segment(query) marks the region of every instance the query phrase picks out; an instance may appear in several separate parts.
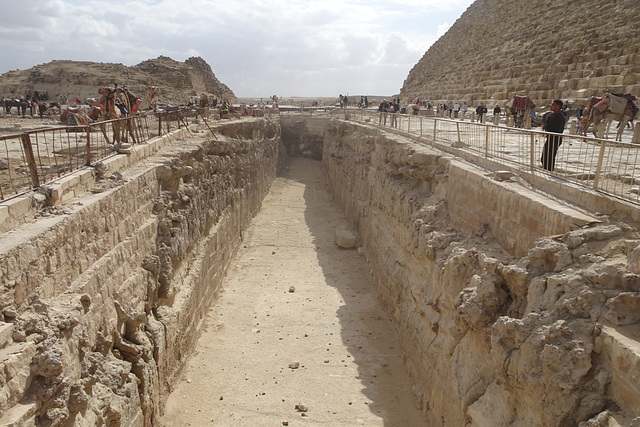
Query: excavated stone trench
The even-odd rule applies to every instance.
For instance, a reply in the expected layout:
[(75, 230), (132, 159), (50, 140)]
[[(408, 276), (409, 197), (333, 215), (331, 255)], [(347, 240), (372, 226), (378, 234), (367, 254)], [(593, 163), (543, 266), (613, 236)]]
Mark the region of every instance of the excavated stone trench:
[[(107, 161), (92, 182), (102, 190), (66, 198), (68, 215), (45, 218), (14, 228), (0, 240), (1, 375), (0, 420), (1, 425), (361, 425), (576, 425), (589, 419), (589, 425), (622, 425), (640, 414), (636, 336), (640, 310), (640, 239), (634, 226), (615, 214), (615, 205), (595, 216), (513, 181), (499, 181), (492, 172), (370, 126), (313, 117), (283, 117), (279, 122), (257, 119), (214, 124), (215, 135), (194, 131)], [(340, 249), (334, 243), (334, 232), (346, 227), (355, 235), (358, 249)], [(14, 205), (7, 208), (14, 219), (19, 214)]]

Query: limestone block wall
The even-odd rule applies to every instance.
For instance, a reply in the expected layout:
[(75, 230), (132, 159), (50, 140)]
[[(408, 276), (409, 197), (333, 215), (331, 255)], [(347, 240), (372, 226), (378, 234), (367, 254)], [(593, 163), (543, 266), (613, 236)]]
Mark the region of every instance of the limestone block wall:
[(637, 24), (640, 19), (640, 4), (635, 0), (593, 0), (578, 2), (544, 1), (526, 2), (495, 0), (476, 0), (443, 36), (434, 43), (409, 73), (400, 92), (403, 99), (412, 99), (416, 96), (435, 102), (466, 102), (473, 107), (483, 103), (502, 105), (515, 94), (528, 94), (538, 106), (548, 105), (550, 100), (558, 98), (578, 103), (592, 95), (600, 95), (606, 91), (640, 94), (640, 29)]
[(121, 171), (125, 178), (122, 185), (102, 193), (85, 196), (71, 214), (35, 224), (38, 233), (13, 230), (13, 245), (3, 245), (0, 260), (0, 360), (4, 367), (0, 374), (0, 424), (26, 425), (87, 426), (101, 425), (148, 426), (154, 423), (196, 342), (203, 317), (216, 294), (229, 262), (241, 240), (242, 232), (256, 213), (275, 176), (280, 139), (278, 123), (257, 120), (217, 126), (218, 137), (171, 145), (135, 168)]
[[(580, 212), (553, 212), (555, 207), (524, 191), (517, 196), (525, 199), (511, 209), (511, 221), (526, 230), (519, 232), (516, 226), (503, 232), (521, 244), (522, 257), (509, 253), (509, 240), (499, 241), (501, 222), (491, 220), (496, 205), (481, 200), (516, 197), (492, 182), (493, 177), (471, 172), (454, 158), (363, 125), (335, 121), (325, 133), (323, 163), (329, 188), (361, 240), (379, 298), (400, 331), (405, 364), (414, 381), (414, 392), (429, 425), (571, 426), (590, 419), (608, 419), (607, 409), (620, 407), (620, 417), (638, 417), (637, 407), (628, 403), (640, 399), (636, 388), (619, 386), (635, 377), (629, 369), (622, 369), (610, 333), (602, 334), (602, 324), (616, 331), (636, 324), (639, 319), (635, 311), (640, 301), (640, 268), (630, 260), (637, 259), (639, 238), (637, 230), (623, 224), (573, 224), (569, 217), (584, 218)], [(540, 214), (539, 224), (534, 224), (536, 209)], [(628, 359), (639, 357), (629, 352)]]
[(329, 123), (329, 118), (317, 118), (312, 120), (308, 120), (304, 117), (296, 116), (281, 116), (282, 139), (288, 155), (294, 157), (306, 157), (321, 160), (322, 156), (323, 138), (324, 131)]
[(525, 256), (539, 238), (579, 228), (586, 225), (601, 222), (596, 217), (569, 207), (559, 202), (509, 180), (502, 181), (494, 178), (496, 175), (461, 162), (451, 162), (448, 169), (447, 193), (446, 200), (449, 218), (456, 228), (467, 235), (492, 236), (509, 254), (520, 257)]

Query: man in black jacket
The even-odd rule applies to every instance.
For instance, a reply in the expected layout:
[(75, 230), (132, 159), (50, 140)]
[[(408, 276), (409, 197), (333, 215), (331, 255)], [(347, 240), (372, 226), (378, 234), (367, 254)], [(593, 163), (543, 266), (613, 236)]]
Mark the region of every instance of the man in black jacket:
[(486, 113), (487, 113), (487, 109), (483, 103), (481, 103), (476, 109), (476, 113), (478, 116), (478, 121), (481, 123), (483, 123), (483, 118)]
[(386, 124), (387, 112), (389, 104), (387, 103), (386, 99), (381, 103), (380, 104), (378, 110), (380, 115), (379, 116), (379, 124), (387, 125)]
[[(544, 122), (544, 130), (547, 132), (551, 132), (559, 134), (563, 133), (565, 125), (565, 117), (562, 112), (563, 104), (562, 100), (554, 100), (550, 106), (551, 112), (546, 118)], [(545, 144), (544, 145), (541, 158), (541, 162), (544, 169), (551, 171), (554, 169), (556, 155), (559, 147), (562, 143), (562, 136), (558, 135), (547, 135)]]

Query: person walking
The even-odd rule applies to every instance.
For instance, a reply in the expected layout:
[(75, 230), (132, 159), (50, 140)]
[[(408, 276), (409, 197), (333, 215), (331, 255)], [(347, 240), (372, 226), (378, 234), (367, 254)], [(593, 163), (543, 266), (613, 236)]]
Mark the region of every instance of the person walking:
[[(545, 118), (543, 121), (545, 131), (557, 134), (562, 134), (564, 130), (566, 118), (562, 112), (563, 104), (561, 100), (555, 99), (550, 106), (551, 113), (545, 113)], [(547, 135), (541, 157), (542, 167), (547, 170), (553, 171), (555, 167), (555, 161), (558, 149), (562, 142), (562, 136), (558, 135)]]

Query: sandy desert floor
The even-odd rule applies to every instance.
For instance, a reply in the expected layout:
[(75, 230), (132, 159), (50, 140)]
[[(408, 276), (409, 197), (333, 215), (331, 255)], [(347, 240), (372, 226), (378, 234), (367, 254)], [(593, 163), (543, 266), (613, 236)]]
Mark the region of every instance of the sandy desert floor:
[(366, 259), (355, 250), (341, 249), (334, 243), (335, 229), (347, 225), (325, 189), (319, 161), (291, 158), (289, 168), (275, 182), (247, 233), (225, 281), (220, 298), (209, 311), (204, 331), (182, 381), (169, 398), (161, 426), (291, 426), (314, 425), (339, 426), (421, 426), (425, 424), (411, 392), (411, 384), (404, 369), (396, 332), (387, 315), (377, 304), (369, 277)]

